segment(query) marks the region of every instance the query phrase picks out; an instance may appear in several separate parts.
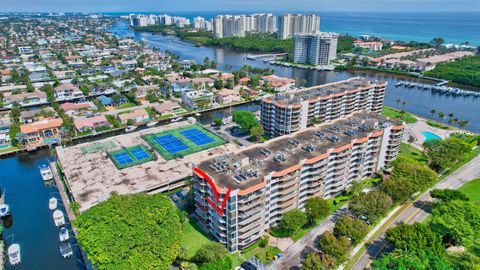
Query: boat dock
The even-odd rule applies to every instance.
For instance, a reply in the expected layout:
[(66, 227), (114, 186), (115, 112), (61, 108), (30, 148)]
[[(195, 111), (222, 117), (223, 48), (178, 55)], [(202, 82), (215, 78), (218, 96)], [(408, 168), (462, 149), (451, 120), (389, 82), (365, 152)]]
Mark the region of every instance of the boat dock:
[(476, 92), (469, 90), (462, 89), (444, 86), (449, 82), (447, 81), (443, 81), (439, 83), (435, 84), (427, 84), (409, 81), (400, 81), (394, 85), (397, 87), (400, 87), (414, 89), (416, 88), (422, 90), (426, 90), (442, 95), (446, 95), (471, 97), (476, 98), (480, 97), (480, 92)]
[(270, 54), (252, 55), (248, 55), (245, 57), (249, 60), (251, 60), (264, 59), (265, 61), (269, 61), (277, 59), (275, 58), (283, 57), (288, 55), (288, 53), (281, 53), (279, 54)]

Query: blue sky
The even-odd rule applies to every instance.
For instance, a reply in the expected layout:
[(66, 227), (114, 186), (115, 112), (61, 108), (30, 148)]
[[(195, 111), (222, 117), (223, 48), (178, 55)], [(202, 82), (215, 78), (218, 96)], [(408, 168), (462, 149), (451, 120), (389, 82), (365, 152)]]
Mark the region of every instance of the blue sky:
[(62, 11), (93, 12), (166, 11), (287, 11), (292, 10), (299, 11), (323, 11), (334, 10), (357, 11), (480, 11), (480, 0), (172, 0), (52, 0), (0, 0), (0, 12), (22, 11), (37, 12), (58, 12)]

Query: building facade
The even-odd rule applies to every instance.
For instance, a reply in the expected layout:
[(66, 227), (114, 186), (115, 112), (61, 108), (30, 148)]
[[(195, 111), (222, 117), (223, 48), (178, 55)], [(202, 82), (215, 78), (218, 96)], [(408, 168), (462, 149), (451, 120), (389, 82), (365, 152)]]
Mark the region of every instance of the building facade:
[(317, 123), (327, 122), (344, 117), (356, 112), (363, 111), (380, 113), (383, 106), (384, 98), (387, 82), (370, 81), (364, 78), (357, 77), (342, 81), (303, 89), (293, 92), (288, 92), (265, 98), (262, 100), (261, 109), (261, 122), (267, 136), (274, 137), (292, 133), (306, 128)]
[(330, 65), (331, 60), (337, 58), (337, 46), (339, 34), (330, 32), (318, 32), (314, 34), (299, 34), (294, 37), (294, 62), (298, 63), (309, 64), (316, 66), (323, 66)]
[(275, 33), (277, 30), (277, 23), (276, 18), (273, 14), (269, 14), (261, 13), (262, 14), (240, 15), (220, 15), (213, 19), (213, 34), (214, 38), (239, 37), (244, 37), (248, 33)]
[(285, 14), (280, 17), (279, 22), (279, 26), (278, 37), (281, 39), (288, 39), (293, 37), (299, 34), (308, 34), (315, 33), (320, 31), (320, 17), (313, 14), (312, 15), (294, 14)]
[[(256, 145), (234, 153), (202, 162), (194, 168), (193, 187), (193, 195), (195, 207), (195, 214), (204, 229), (209, 232), (231, 252), (245, 249), (262, 237), (267, 229), (278, 224), (283, 214), (293, 209), (303, 209), (307, 198), (316, 197), (330, 198), (341, 193), (354, 181), (359, 181), (371, 176), (378, 170), (384, 167), (398, 155), (404, 127), (402, 122), (388, 119), (375, 113), (358, 113), (346, 118), (289, 135), (274, 139), (260, 146)], [(211, 201), (223, 202), (226, 198), (223, 213), (212, 207), (207, 198)], [(216, 185), (215, 191), (209, 181)], [(214, 195), (218, 194), (218, 201)]]

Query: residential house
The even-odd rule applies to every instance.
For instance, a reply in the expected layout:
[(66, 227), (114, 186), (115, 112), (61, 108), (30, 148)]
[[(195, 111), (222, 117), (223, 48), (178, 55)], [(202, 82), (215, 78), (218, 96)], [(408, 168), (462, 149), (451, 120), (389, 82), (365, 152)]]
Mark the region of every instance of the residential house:
[(269, 84), (274, 90), (276, 92), (284, 92), (291, 89), (295, 86), (295, 81), (294, 79), (281, 77), (274, 75), (270, 75), (266, 76), (263, 76), (262, 79), (265, 83)]
[(0, 134), (3, 134), (8, 132), (9, 128), (12, 123), (12, 121), (10, 117), (10, 112), (6, 111), (2, 112), (0, 112)]
[(74, 85), (70, 83), (66, 83), (58, 86), (54, 88), (55, 100), (58, 101), (65, 101), (69, 100), (80, 99), (85, 97), (83, 93), (79, 88)]
[(365, 42), (360, 40), (356, 40), (353, 45), (354, 48), (360, 48), (365, 49), (371, 51), (377, 51), (382, 50), (383, 46), (383, 43), (379, 41), (371, 41)]
[(57, 115), (56, 111), (51, 107), (44, 107), (46, 108), (34, 109), (35, 110), (22, 111), (20, 115), (20, 121), (26, 124), (36, 122), (46, 118), (55, 118)]
[(236, 102), (241, 100), (241, 97), (239, 92), (239, 88), (238, 87), (235, 89), (229, 89), (225, 88), (221, 89), (217, 96), (217, 99), (216, 99), (219, 104), (222, 104)]
[(23, 107), (27, 106), (42, 105), (48, 103), (47, 96), (47, 94), (43, 92), (39, 91), (35, 91), (33, 92), (28, 92), (19, 94), (11, 95), (6, 94), (5, 93), (3, 103), (4, 101), (4, 107), (8, 108), (12, 108), (13, 104), (15, 103)]
[(120, 120), (121, 123), (125, 125), (126, 124), (131, 120), (132, 120), (134, 124), (142, 124), (147, 122), (151, 119), (148, 113), (145, 109), (138, 109), (131, 112), (120, 114), (116, 117)]
[(168, 101), (162, 103), (156, 104), (150, 107), (154, 110), (154, 111), (161, 115), (165, 115), (172, 114), (175, 110), (183, 108), (176, 102)]
[(74, 120), (74, 124), (77, 131), (82, 132), (94, 130), (97, 130), (98, 128), (111, 127), (111, 125), (103, 114), (98, 116), (82, 118), (81, 118)]
[(187, 91), (183, 91), (182, 94), (182, 103), (186, 106), (192, 108), (198, 108), (207, 107), (211, 106), (213, 102), (215, 97), (213, 93), (209, 91), (205, 90), (191, 90)]
[(90, 110), (94, 110), (98, 108), (91, 102), (75, 103), (67, 103), (69, 102), (61, 104), (61, 108), (63, 109), (65, 113), (72, 116), (75, 115), (85, 115), (90, 113)]
[(60, 142), (61, 138), (61, 133), (60, 128), (64, 121), (60, 118), (55, 118), (53, 119), (44, 119), (40, 121), (32, 123), (26, 124), (20, 126), (20, 132), (25, 135), (23, 143), (28, 150), (33, 150), (39, 147), (46, 145), (54, 144)]

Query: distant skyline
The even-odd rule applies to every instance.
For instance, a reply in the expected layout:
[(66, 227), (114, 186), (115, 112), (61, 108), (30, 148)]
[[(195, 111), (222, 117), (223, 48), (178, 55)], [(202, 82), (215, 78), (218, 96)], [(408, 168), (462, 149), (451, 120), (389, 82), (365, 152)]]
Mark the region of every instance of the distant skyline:
[(234, 1), (230, 0), (180, 0), (176, 1), (154, 0), (82, 0), (75, 1), (69, 0), (0, 0), (0, 12), (150, 12), (160, 12), (167, 11), (174, 12), (215, 11), (230, 12), (253, 11), (286, 11), (290, 10), (307, 12), (312, 11), (408, 11), (430, 12), (435, 11), (480, 11), (480, 0), (358, 0), (238, 0)]

